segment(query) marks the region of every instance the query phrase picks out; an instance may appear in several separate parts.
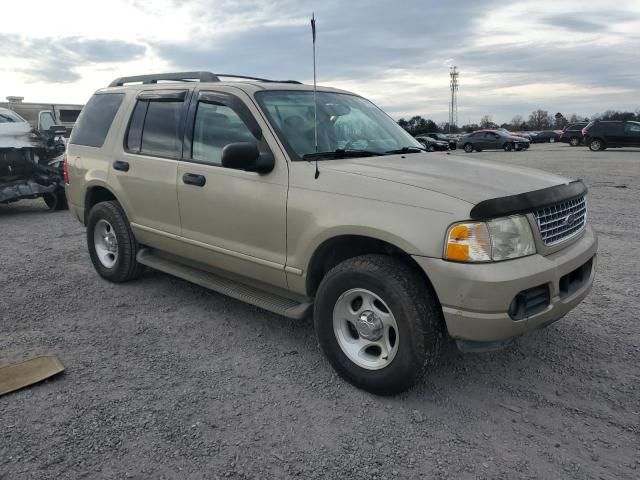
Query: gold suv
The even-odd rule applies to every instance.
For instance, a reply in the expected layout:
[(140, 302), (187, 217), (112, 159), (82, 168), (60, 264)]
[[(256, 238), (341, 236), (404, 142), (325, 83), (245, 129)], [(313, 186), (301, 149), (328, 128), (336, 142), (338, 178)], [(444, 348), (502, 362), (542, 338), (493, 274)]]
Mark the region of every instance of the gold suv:
[(585, 298), (595, 277), (597, 239), (587, 222), (587, 190), (584, 184), (539, 171), (444, 153), (429, 153), (378, 107), (356, 94), (329, 88), (314, 88), (297, 82), (230, 77), (204, 71), (119, 78), (94, 94), (81, 113), (71, 137), (65, 165), (66, 191), (72, 213), (87, 226), (87, 244), (95, 270), (106, 279), (118, 283), (138, 278), (145, 265), (293, 319), (313, 314), (318, 340), (331, 365), (349, 382), (375, 393), (391, 394), (411, 387), (436, 360), (443, 340), (451, 336), (464, 351), (497, 349), (509, 339), (558, 320)]

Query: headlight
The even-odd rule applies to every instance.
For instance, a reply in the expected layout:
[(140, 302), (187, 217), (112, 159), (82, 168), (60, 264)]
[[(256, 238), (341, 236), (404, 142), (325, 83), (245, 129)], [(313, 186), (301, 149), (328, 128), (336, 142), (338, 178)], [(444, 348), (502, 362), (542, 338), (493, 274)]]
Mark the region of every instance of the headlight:
[(530, 226), (525, 216), (520, 215), (500, 218), (484, 222), (467, 222), (455, 224), (448, 229), (446, 241), (445, 259), (454, 261), (469, 262), (484, 262), (504, 260), (526, 256), (536, 253), (535, 244)]

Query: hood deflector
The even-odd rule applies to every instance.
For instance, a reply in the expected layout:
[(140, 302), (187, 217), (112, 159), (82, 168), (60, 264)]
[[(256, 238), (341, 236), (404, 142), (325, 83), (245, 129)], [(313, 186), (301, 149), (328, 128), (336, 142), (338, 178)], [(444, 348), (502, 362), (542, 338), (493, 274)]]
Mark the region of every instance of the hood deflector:
[(581, 180), (577, 180), (570, 183), (546, 188), (525, 193), (481, 201), (473, 207), (470, 213), (471, 219), (476, 220), (481, 220), (510, 215), (528, 213), (540, 208), (583, 196), (587, 193), (587, 188)]

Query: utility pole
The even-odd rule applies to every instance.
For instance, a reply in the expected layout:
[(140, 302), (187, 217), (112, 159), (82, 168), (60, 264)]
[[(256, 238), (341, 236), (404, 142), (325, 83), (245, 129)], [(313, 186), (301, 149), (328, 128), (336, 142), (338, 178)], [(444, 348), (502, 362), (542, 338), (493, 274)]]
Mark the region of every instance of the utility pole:
[(452, 124), (458, 126), (458, 118), (457, 97), (457, 93), (459, 85), (458, 80), (459, 72), (456, 66), (450, 66), (450, 84), (451, 98), (449, 106), (449, 133), (451, 133)]

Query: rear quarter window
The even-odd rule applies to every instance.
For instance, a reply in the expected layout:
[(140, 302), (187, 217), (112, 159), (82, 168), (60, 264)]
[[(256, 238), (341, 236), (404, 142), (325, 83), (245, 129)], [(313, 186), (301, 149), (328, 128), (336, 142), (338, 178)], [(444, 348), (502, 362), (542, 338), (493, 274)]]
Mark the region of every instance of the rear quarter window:
[(125, 95), (121, 93), (109, 93), (107, 94), (95, 94), (82, 110), (78, 118), (70, 138), (70, 144), (89, 146), (92, 147), (102, 147), (115, 116)]

